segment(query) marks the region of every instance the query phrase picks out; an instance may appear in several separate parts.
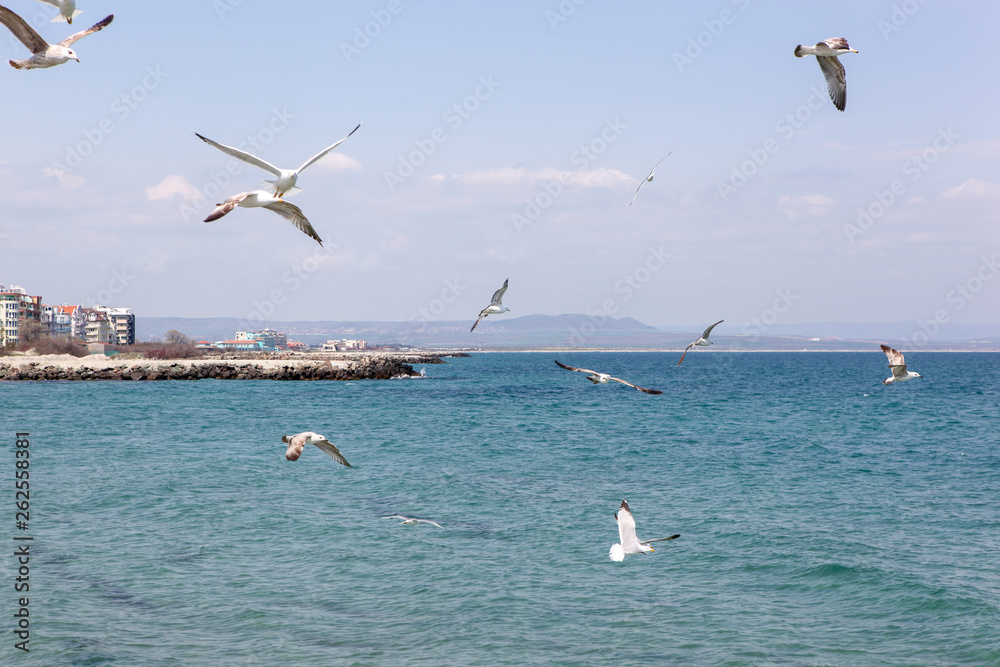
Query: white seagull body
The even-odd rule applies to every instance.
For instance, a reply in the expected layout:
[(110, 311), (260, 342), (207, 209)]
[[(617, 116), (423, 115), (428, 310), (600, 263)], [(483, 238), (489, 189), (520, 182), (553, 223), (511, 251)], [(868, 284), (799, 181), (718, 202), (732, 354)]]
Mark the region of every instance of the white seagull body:
[(679, 366), (683, 361), (688, 351), (694, 346), (709, 346), (713, 344), (709, 337), (712, 331), (716, 326), (725, 321), (722, 320), (710, 326), (709, 326), (697, 340), (688, 345), (677, 364)]
[(18, 15), (4, 6), (0, 6), (0, 22), (8, 28), (33, 54), (30, 58), (19, 60), (9, 60), (10, 65), (17, 69), (32, 69), (47, 68), (62, 64), (72, 59), (79, 62), (79, 58), (71, 46), (80, 39), (88, 35), (101, 30), (113, 21), (114, 15), (110, 15), (90, 28), (72, 35), (56, 44), (49, 44), (26, 22)]
[(217, 143), (197, 133), (196, 136), (221, 151), (233, 157), (258, 167), (277, 176), (275, 180), (262, 179), (264, 183), (273, 190), (273, 194), (280, 199), (286, 194), (294, 195), (300, 191), (296, 186), (298, 175), (304, 170), (333, 150), (355, 132), (362, 124), (358, 124), (348, 135), (314, 155), (296, 169), (281, 169), (260, 158), (240, 149)]
[(578, 372), (586, 373), (588, 380), (595, 384), (606, 384), (613, 381), (633, 388), (645, 393), (657, 395), (663, 393), (663, 391), (644, 388), (608, 374), (587, 369), (571, 367), (554, 360), (557, 365), (567, 370)]
[(669, 537), (643, 541), (637, 540), (635, 522), (628, 505), (627, 500), (623, 500), (618, 511), (614, 515), (618, 524), (619, 532), (619, 543), (612, 545), (608, 556), (612, 561), (619, 562), (623, 561), (626, 555), (653, 552), (654, 548), (647, 546), (652, 542), (673, 540), (679, 538), (679, 533)]
[(384, 519), (391, 519), (389, 518), (402, 519), (401, 524), (406, 525), (417, 525), (421, 523), (429, 524), (447, 530), (439, 524), (430, 520), (408, 517), (401, 515), (391, 515), (380, 517)]
[(655, 164), (646, 178), (641, 182), (639, 184), (631, 201), (630, 202), (629, 207), (633, 204), (642, 186), (647, 182), (652, 182), (654, 178), (655, 169), (672, 153), (672, 151), (659, 161)]
[(262, 207), (275, 212), (291, 222), (300, 230), (315, 240), (322, 246), (322, 240), (303, 213), (296, 205), (278, 198), (263, 189), (234, 195), (224, 202), (217, 205), (216, 209), (203, 222), (211, 222), (224, 216), (237, 207)]
[(881, 344), (882, 351), (886, 354), (889, 361), (889, 367), (892, 372), (892, 376), (884, 380), (881, 384), (886, 385), (896, 382), (904, 381), (923, 376), (915, 372), (907, 370), (903, 354), (885, 344)]
[(491, 304), (482, 310), (478, 318), (470, 330), (470, 332), (474, 330), (482, 319), (491, 314), (501, 314), (509, 311), (508, 308), (502, 305), (502, 299), (508, 287), (508, 283), (509, 279), (505, 279), (503, 286), (495, 292), (491, 300)]
[(74, 18), (82, 12), (76, 9), (76, 0), (37, 0), (57, 8), (60, 12), (50, 22), (65, 22), (71, 25)]
[(811, 46), (798, 45), (793, 53), (797, 57), (803, 57), (809, 55), (815, 55), (826, 80), (830, 97), (837, 109), (843, 112), (846, 106), (846, 73), (837, 56), (847, 53), (859, 53), (851, 48), (845, 38), (830, 38)]
[(312, 432), (304, 432), (291, 436), (282, 436), (282, 442), (287, 444), (286, 459), (290, 461), (296, 461), (301, 455), (305, 444), (313, 444), (326, 453), (341, 464), (347, 467), (352, 467), (336, 446), (329, 441), (325, 436)]

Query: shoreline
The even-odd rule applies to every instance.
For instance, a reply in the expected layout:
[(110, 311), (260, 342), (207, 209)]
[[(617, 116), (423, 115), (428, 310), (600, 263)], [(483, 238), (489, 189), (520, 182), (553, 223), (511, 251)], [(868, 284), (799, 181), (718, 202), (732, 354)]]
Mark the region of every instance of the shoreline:
[(287, 356), (276, 358), (244, 356), (185, 359), (138, 359), (99, 355), (76, 357), (69, 355), (20, 355), (0, 358), (0, 381), (86, 381), (105, 380), (128, 381), (198, 380), (203, 379), (246, 380), (310, 381), (324, 380), (343, 381), (367, 379), (388, 379), (404, 377), (420, 377), (422, 373), (413, 369), (413, 364), (434, 364), (445, 363), (441, 358), (454, 355), (439, 353), (412, 354), (376, 353), (355, 354)]

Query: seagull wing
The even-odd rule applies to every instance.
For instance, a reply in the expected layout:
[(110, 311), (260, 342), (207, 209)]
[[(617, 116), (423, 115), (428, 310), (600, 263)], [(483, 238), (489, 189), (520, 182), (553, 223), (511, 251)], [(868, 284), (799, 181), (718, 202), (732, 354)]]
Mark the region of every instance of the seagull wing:
[(595, 371), (589, 369), (577, 368), (569, 366), (563, 364), (557, 360), (554, 360), (557, 365), (564, 369), (576, 372), (580, 372), (596, 376), (601, 374)]
[(474, 331), (474, 330), (478, 325), (481, 320), (488, 315), (487, 309), (484, 309), (480, 314), (476, 321), (470, 330), (470, 332)]
[(900, 365), (905, 366), (904, 356), (896, 350), (882, 343), (880, 346), (882, 350), (886, 355), (888, 359), (890, 367)]
[(282, 175), (281, 170), (273, 165), (251, 154), (236, 148), (220, 144), (205, 137), (195, 132), (197, 137), (205, 142), (230, 156), (258, 167), (279, 177)]
[(687, 346), (687, 347), (682, 355), (682, 356), (678, 362), (677, 366), (680, 366), (684, 359), (687, 353), (695, 344), (696, 343), (692, 343)]
[(327, 440), (322, 440), (311, 443), (313, 444), (333, 458), (338, 462), (347, 467), (354, 467), (348, 463), (346, 459), (335, 445)]
[(491, 300), (491, 305), (502, 306), (502, 299), (508, 287), (508, 283), (509, 279), (505, 279), (503, 286), (495, 292)]
[(652, 542), (664, 541), (673, 540), (679, 538), (681, 534), (676, 534), (669, 537), (652, 539), (650, 540), (641, 541), (640, 544), (648, 544)]
[(626, 500), (623, 500), (618, 512), (615, 514), (619, 530), (619, 537), (621, 546), (626, 553), (635, 553), (639, 551), (639, 543), (637, 539), (635, 522)]
[(652, 181), (656, 168), (673, 152), (671, 151), (653, 166), (647, 177), (641, 181), (635, 192), (634, 196), (630, 202), (629, 207), (633, 204), (638, 194), (640, 188), (647, 182)]
[(333, 150), (354, 133), (358, 129), (360, 128), (361, 124), (359, 123), (350, 133), (340, 140), (318, 153), (308, 160), (298, 168), (297, 172), (300, 172), (314, 163), (323, 157), (328, 153)]
[(230, 197), (221, 204), (217, 205), (217, 207), (203, 222), (211, 222), (224, 216), (230, 212), (252, 193), (248, 192), (244, 192)]
[(91, 27), (85, 30), (72, 35), (59, 42), (59, 45), (66, 47), (70, 46), (80, 39), (88, 35), (99, 31), (108, 25), (113, 21), (114, 15), (111, 14)]
[(418, 519), (418, 522), (425, 523), (447, 530), (447, 529), (442, 526), (434, 521), (422, 519)]
[(842, 37), (840, 38), (831, 38), (822, 41), (826, 44), (832, 49), (837, 50), (846, 50), (850, 49), (847, 39)]
[(289, 202), (281, 200), (267, 204), (263, 207), (277, 213), (294, 224), (300, 230), (315, 240), (322, 246), (322, 240), (306, 217), (298, 206)]
[(818, 56), (817, 59), (825, 77), (827, 82), (829, 95), (838, 110), (844, 111), (846, 106), (846, 75), (844, 67), (836, 56)]
[(0, 6), (0, 22), (4, 25), (34, 54), (42, 53), (48, 49), (49, 45), (25, 20), (8, 8)]
[(642, 392), (649, 394), (662, 394), (663, 392), (659, 390), (648, 389), (643, 387), (638, 386), (617, 377), (609, 376), (610, 380), (617, 382), (636, 389)]
[(708, 327), (704, 332), (701, 337), (705, 339), (708, 339), (710, 335), (712, 330), (719, 324), (725, 321), (721, 320)]

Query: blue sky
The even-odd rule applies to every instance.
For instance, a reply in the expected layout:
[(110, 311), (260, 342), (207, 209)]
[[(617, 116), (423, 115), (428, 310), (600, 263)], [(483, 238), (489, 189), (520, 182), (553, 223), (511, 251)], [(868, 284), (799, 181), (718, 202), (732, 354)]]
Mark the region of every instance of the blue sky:
[[(0, 282), (20, 284), (49, 302), (131, 306), (138, 316), (268, 316), (280, 320), (409, 320), (435, 303), (435, 320), (473, 319), (506, 277), (511, 315), (605, 312), (672, 329), (697, 327), (725, 318), (721, 331), (738, 332), (763, 315), (775, 323), (928, 321), (1000, 325), (1000, 128), (1000, 52), (991, 44), (1000, 6), (986, 1), (716, 2), (347, 2), (177, 1), (165, 12), (145, 4), (81, 0), (80, 29), (114, 12), (111, 26), (75, 44), (82, 62), (36, 71), (1, 70), (6, 122), (0, 147), (0, 185), (7, 203), (0, 215)], [(298, 180), (303, 191), (294, 198), (326, 242), (325, 250), (270, 211), (240, 209), (209, 225), (201, 222), (215, 201), (257, 187), (264, 172), (235, 162), (196, 139), (191, 130), (232, 145), (254, 136), (265, 159), (292, 168), (360, 123), (363, 128)], [(843, 35), (861, 53), (842, 57), (849, 81), (846, 113), (834, 109), (815, 58), (794, 58), (795, 45)], [(28, 0), (6, 2), (52, 42), (72, 29), (45, 21), (48, 6)], [(672, 151), (630, 209), (628, 202), (653, 163)], [(25, 50), (5, 33), (3, 58), (25, 58)]]

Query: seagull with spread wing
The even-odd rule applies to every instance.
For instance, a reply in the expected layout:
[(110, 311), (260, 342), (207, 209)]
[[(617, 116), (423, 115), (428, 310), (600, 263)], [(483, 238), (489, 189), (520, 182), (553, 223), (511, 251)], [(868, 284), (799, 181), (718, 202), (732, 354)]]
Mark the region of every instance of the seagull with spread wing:
[(114, 15), (110, 15), (90, 28), (72, 35), (55, 44), (49, 44), (21, 17), (6, 7), (0, 5), (0, 22), (8, 28), (33, 54), (29, 59), (9, 60), (10, 65), (17, 69), (32, 69), (47, 68), (62, 64), (72, 59), (79, 62), (79, 58), (71, 46), (80, 39), (88, 35), (101, 30), (113, 21)]
[(638, 386), (619, 378), (611, 376), (608, 374), (587, 369), (571, 367), (554, 360), (557, 365), (567, 370), (572, 371), (586, 373), (588, 380), (595, 384), (606, 384), (613, 381), (633, 388), (644, 393), (658, 395), (664, 392), (657, 390), (649, 389)]
[(641, 182), (639, 184), (631, 201), (630, 202), (629, 207), (633, 204), (639, 192), (639, 189), (647, 182), (652, 182), (654, 178), (655, 169), (672, 153), (672, 151), (659, 161), (655, 164), (646, 178)]
[(892, 372), (892, 376), (884, 380), (881, 384), (886, 385), (896, 382), (904, 381), (923, 376), (915, 372), (907, 370), (903, 354), (896, 350), (882, 343), (880, 347), (887, 357), (889, 362), (889, 367)]
[(502, 305), (502, 299), (508, 287), (508, 283), (509, 279), (505, 279), (503, 286), (495, 292), (491, 300), (491, 304), (482, 310), (478, 318), (470, 330), (471, 333), (477, 326), (481, 320), (491, 314), (501, 314), (509, 311), (509, 308)]
[(299, 207), (291, 203), (278, 198), (263, 190), (256, 190), (235, 195), (216, 205), (216, 209), (203, 221), (207, 223), (214, 221), (224, 216), (237, 207), (262, 207), (277, 213), (290, 222), (307, 235), (315, 240), (322, 246), (322, 240)]
[(611, 561), (622, 562), (626, 555), (653, 552), (654, 548), (647, 546), (652, 542), (667, 541), (679, 538), (681, 534), (676, 534), (669, 537), (642, 541), (638, 541), (636, 533), (636, 525), (627, 501), (623, 499), (619, 509), (614, 515), (618, 525), (620, 542), (612, 545), (609, 554)]
[(849, 47), (846, 38), (830, 38), (811, 46), (798, 45), (793, 53), (797, 57), (803, 57), (809, 55), (815, 55), (826, 80), (830, 97), (837, 109), (843, 112), (846, 106), (846, 75), (844, 67), (838, 58), (839, 55), (859, 52)]
[(282, 436), (282, 442), (287, 444), (286, 459), (290, 461), (296, 461), (301, 455), (305, 444), (312, 444), (316, 446), (338, 462), (347, 467), (352, 467), (336, 446), (328, 440), (325, 436), (312, 432), (304, 432), (291, 436)]
[(76, 9), (76, 0), (37, 0), (57, 8), (60, 12), (50, 22), (65, 22), (71, 25), (74, 18), (82, 12)]
[(402, 519), (401, 524), (406, 525), (417, 525), (421, 523), (425, 523), (447, 530), (446, 528), (435, 522), (430, 520), (408, 517), (401, 515), (392, 515), (380, 517), (384, 519)]
[(713, 344), (709, 337), (712, 331), (716, 326), (725, 320), (721, 320), (708, 327), (697, 340), (688, 345), (677, 364), (679, 366), (683, 361), (688, 351), (694, 346), (709, 346)]
[(221, 151), (233, 157), (258, 167), (277, 176), (275, 180), (261, 179), (267, 186), (274, 191), (274, 195), (280, 199), (286, 194), (293, 195), (301, 191), (296, 186), (298, 176), (304, 170), (333, 150), (360, 128), (360, 122), (349, 134), (340, 140), (324, 149), (309, 159), (299, 167), (293, 170), (279, 168), (264, 160), (245, 151), (218, 143), (196, 133), (197, 137)]

